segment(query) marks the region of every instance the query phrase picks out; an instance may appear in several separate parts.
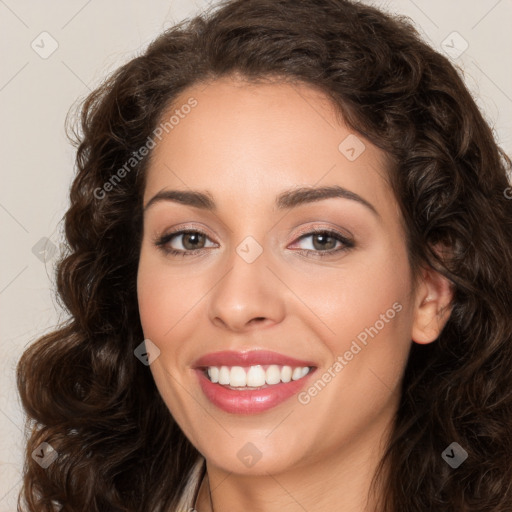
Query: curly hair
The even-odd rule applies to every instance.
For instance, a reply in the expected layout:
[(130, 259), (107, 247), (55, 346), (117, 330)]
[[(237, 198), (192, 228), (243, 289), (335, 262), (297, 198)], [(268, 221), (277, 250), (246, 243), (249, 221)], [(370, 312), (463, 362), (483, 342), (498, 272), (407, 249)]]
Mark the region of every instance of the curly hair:
[[(111, 178), (144, 146), (177, 96), (189, 86), (236, 74), (249, 82), (268, 80), (306, 84), (324, 93), (348, 127), (386, 152), (392, 163), (388, 178), (401, 209), (412, 271), (428, 265), (450, 280), (455, 288), (450, 318), (434, 344), (413, 344), (403, 377), (401, 397), (390, 441), (374, 482), (387, 464), (393, 469), (386, 477), (380, 512), (512, 511), (512, 201), (507, 198), (511, 160), (499, 146), (455, 66), (424, 42), (408, 18), (385, 13), (373, 7), (347, 0), (228, 0), (163, 32), (139, 55), (117, 69), (80, 104), (79, 127), (70, 138), (76, 146), (76, 174), (70, 190), (70, 205), (64, 217), (66, 248), (56, 265), (57, 298), (70, 318), (26, 348), (17, 366), (17, 386), (31, 431), (26, 448), (23, 486), (18, 499), (19, 511), (129, 511), (148, 512), (176, 510), (199, 453), (177, 425), (158, 392), (149, 370), (134, 357), (134, 350), (144, 338), (138, 312), (136, 281), (142, 233), (142, 197), (150, 155), (137, 161), (114, 185)], [(468, 459), (455, 471), (442, 459), (441, 452), (454, 440), (468, 452)], [(44, 470), (30, 455), (44, 441), (58, 452), (56, 461)]]

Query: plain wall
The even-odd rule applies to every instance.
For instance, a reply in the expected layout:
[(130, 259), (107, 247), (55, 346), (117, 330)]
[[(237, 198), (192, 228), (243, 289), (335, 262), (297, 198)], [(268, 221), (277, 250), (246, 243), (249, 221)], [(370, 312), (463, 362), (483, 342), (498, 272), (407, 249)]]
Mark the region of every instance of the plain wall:
[[(73, 104), (94, 89), (107, 74), (137, 54), (165, 28), (186, 17), (192, 16), (210, 3), (205, 1), (169, 0), (49, 1), (45, 2), (4, 0), (0, 4), (0, 43), (2, 47), (2, 64), (0, 71), (1, 140), (2, 146), (0, 204), (1, 234), (2, 240), (0, 284), (1, 337), (0, 428), (0, 512), (16, 510), (17, 495), (20, 488), (24, 445), (24, 420), (15, 385), (15, 366), (25, 347), (65, 318), (54, 297), (54, 273), (50, 248), (61, 243), (61, 219), (68, 207), (68, 192), (73, 175), (74, 153), (65, 136), (64, 123), (67, 112)], [(511, 155), (512, 151), (512, 32), (512, 2), (508, 0), (392, 0), (367, 2), (410, 17), (428, 42), (441, 52), (444, 44), (461, 50), (467, 41), (468, 48), (452, 61), (462, 68), (466, 82), (494, 130), (499, 144)], [(41, 259), (42, 239), (49, 239), (46, 264)], [(51, 55), (45, 55), (55, 42), (59, 45)]]

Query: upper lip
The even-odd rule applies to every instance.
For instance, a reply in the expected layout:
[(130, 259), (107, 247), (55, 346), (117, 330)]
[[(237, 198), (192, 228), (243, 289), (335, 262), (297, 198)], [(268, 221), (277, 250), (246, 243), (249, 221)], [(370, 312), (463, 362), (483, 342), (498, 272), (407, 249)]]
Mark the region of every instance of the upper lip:
[(272, 351), (262, 350), (252, 350), (250, 351), (222, 351), (206, 354), (197, 359), (194, 363), (194, 368), (202, 368), (212, 366), (241, 366), (264, 365), (276, 364), (277, 365), (297, 367), (315, 366), (313, 362), (305, 360), (301, 360)]

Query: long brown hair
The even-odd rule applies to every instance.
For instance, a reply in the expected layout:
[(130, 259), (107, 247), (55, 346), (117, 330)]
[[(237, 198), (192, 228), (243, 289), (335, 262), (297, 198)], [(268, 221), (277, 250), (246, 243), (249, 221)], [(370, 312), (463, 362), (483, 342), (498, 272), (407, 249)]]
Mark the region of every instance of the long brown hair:
[[(149, 156), (125, 165), (153, 137), (155, 128), (178, 94), (191, 85), (236, 73), (248, 81), (273, 80), (305, 83), (325, 93), (349, 127), (388, 153), (393, 164), (388, 176), (402, 211), (411, 266), (414, 271), (429, 264), (455, 284), (452, 314), (437, 341), (425, 346), (413, 343), (403, 380), (402, 395), (389, 448), (381, 464), (393, 467), (386, 480), (381, 512), (468, 511), (510, 512), (512, 505), (512, 201), (506, 195), (511, 159), (499, 148), (488, 125), (451, 62), (425, 44), (407, 19), (385, 14), (372, 7), (346, 0), (227, 0), (211, 10), (166, 30), (140, 55), (118, 69), (85, 99), (81, 107), (80, 126), (72, 138), (77, 147), (76, 174), (70, 192), (70, 205), (65, 217), (66, 254), (62, 254), (56, 269), (57, 292), (70, 318), (27, 348), (18, 365), (17, 384), (32, 433), (27, 442), (23, 489), (18, 502), (29, 511), (126, 511), (149, 512), (174, 510), (198, 453), (178, 427), (159, 394), (149, 370), (133, 354), (143, 339), (136, 298), (136, 277), (142, 230), (142, 195)], [(454, 441), (468, 453), (468, 458), (455, 470), (440, 455)], [(58, 458), (45, 469), (30, 455), (44, 441), (57, 450)], [(449, 250), (437, 255), (433, 246), (441, 242)]]

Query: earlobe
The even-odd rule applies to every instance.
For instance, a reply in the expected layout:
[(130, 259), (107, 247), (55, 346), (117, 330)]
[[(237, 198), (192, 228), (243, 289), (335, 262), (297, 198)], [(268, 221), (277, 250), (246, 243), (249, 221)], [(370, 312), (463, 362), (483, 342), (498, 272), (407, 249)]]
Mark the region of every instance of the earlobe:
[(453, 284), (446, 278), (431, 268), (424, 268), (422, 272), (422, 276), (419, 281), (417, 287), (414, 317), (411, 336), (413, 341), (420, 344), (426, 344), (435, 341), (439, 336), (447, 321), (452, 311), (453, 289)]

